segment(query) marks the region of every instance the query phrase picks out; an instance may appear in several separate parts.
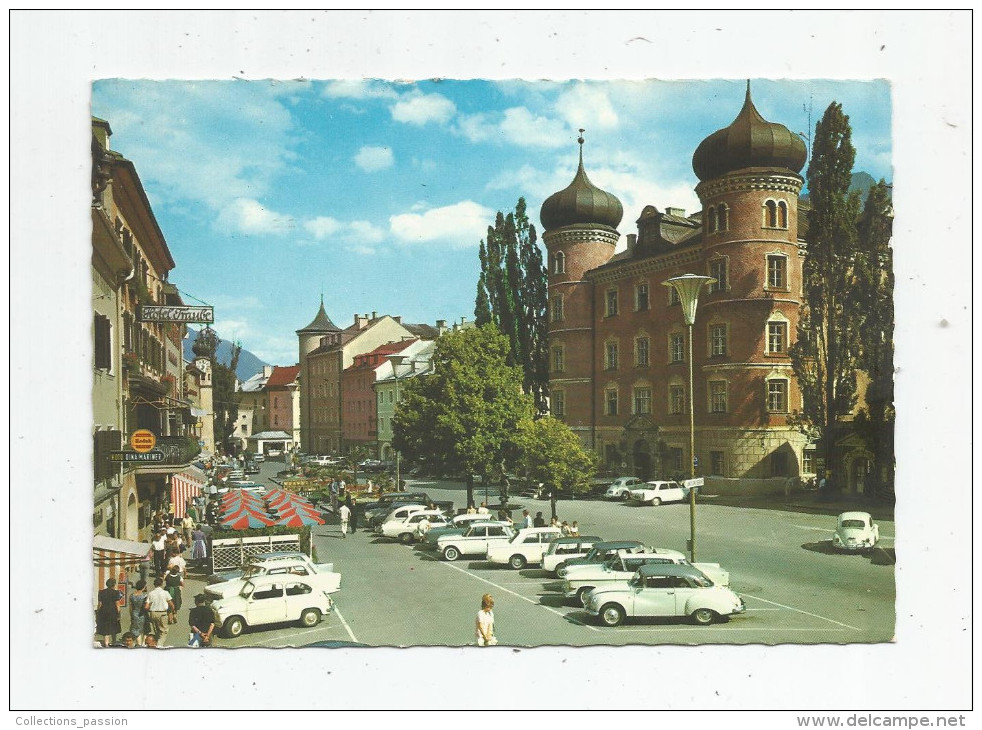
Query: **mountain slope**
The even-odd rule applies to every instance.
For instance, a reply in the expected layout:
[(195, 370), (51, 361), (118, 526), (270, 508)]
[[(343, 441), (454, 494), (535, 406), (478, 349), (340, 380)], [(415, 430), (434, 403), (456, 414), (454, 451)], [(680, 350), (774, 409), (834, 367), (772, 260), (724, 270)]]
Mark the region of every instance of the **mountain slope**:
[[(236, 375), (239, 381), (244, 381), (261, 371), (264, 365), (268, 364), (243, 347), (240, 354), (236, 370)], [(194, 359), (192, 347), (199, 331), (188, 326), (188, 335), (183, 341), (183, 359), (190, 361)], [(216, 353), (216, 359), (220, 362), (227, 364), (231, 359), (232, 349), (232, 343), (222, 338)]]

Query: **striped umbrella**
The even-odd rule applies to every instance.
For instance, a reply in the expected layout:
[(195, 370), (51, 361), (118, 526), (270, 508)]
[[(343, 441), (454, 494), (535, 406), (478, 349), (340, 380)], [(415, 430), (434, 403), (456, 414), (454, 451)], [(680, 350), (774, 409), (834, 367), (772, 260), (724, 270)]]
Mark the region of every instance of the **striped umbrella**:
[(324, 520), (315, 515), (302, 512), (293, 511), (281, 515), (275, 524), (278, 525), (293, 527), (299, 527), (313, 525), (320, 525), (324, 524)]
[(230, 516), (222, 520), (220, 524), (224, 527), (228, 527), (235, 530), (264, 527), (273, 524), (273, 521), (266, 517), (246, 511), (241, 512)]

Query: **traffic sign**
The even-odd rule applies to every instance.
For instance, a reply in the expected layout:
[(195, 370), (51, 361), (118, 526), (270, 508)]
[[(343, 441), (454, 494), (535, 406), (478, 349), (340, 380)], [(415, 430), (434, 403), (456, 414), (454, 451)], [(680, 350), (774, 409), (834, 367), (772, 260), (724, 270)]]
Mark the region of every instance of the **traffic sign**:
[(705, 481), (703, 477), (696, 478), (688, 479), (683, 481), (683, 486), (687, 488), (699, 487), (703, 487), (705, 485)]
[(156, 438), (153, 432), (147, 429), (141, 429), (134, 432), (131, 436), (130, 441), (130, 445), (135, 452), (144, 453), (151, 451), (156, 445)]
[(142, 462), (147, 463), (162, 462), (164, 458), (164, 453), (159, 450), (152, 450), (147, 452), (125, 451), (114, 451), (109, 453), (110, 461), (117, 462)]

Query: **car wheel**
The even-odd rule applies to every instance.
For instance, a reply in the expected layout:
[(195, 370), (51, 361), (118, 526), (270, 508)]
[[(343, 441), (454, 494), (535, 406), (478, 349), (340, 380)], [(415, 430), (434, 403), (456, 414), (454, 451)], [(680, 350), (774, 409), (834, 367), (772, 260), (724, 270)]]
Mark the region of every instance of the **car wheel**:
[(315, 608), (309, 608), (304, 610), (300, 618), (300, 624), (305, 627), (312, 627), (317, 625), (321, 619), (321, 615), (319, 610)]
[(621, 500), (626, 501), (628, 500), (630, 496), (630, 492), (624, 491), (619, 497)]
[(525, 568), (527, 564), (527, 561), (525, 557), (521, 555), (514, 555), (509, 559), (509, 563), (512, 568), (518, 570)]
[(223, 632), (227, 638), (237, 638), (243, 633), (245, 626), (244, 620), (240, 617), (234, 616), (226, 620), (223, 626)]
[(458, 559), (460, 555), (460, 553), (458, 549), (452, 546), (449, 546), (444, 549), (443, 554), (443, 558), (448, 561), (454, 561)]
[(716, 614), (713, 610), (706, 608), (698, 608), (690, 615), (695, 623), (701, 625), (709, 625), (714, 621)]
[(555, 573), (558, 578), (565, 578), (567, 570), (566, 569), (566, 563), (560, 563), (556, 568)]
[(652, 506), (660, 506), (661, 502), (661, 499), (656, 497), (651, 501)]
[(585, 586), (578, 589), (576, 596), (577, 600), (581, 606), (586, 606), (587, 594), (589, 591), (593, 590), (594, 586)]
[(601, 620), (604, 625), (612, 627), (619, 625), (623, 620), (625, 616), (624, 608), (614, 603), (609, 603), (602, 607), (599, 614)]
[(404, 533), (399, 536), (400, 542), (406, 545), (411, 545), (414, 541), (414, 536), (410, 533)]

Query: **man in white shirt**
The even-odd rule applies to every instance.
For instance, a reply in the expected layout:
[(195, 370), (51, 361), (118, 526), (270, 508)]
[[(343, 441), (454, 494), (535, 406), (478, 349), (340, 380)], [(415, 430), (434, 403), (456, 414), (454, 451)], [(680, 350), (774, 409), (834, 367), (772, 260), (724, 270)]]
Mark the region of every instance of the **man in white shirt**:
[(339, 509), (339, 514), (342, 537), (346, 538), (351, 511), (348, 507), (346, 503), (342, 503)]
[(167, 612), (175, 610), (173, 601), (169, 593), (163, 586), (164, 582), (163, 578), (158, 577), (154, 581), (155, 588), (147, 596), (145, 607), (149, 611), (151, 625), (153, 632), (158, 638), (158, 646), (164, 647), (168, 631)]
[(488, 508), (487, 507), (485, 502), (482, 502), (480, 507), (478, 509), (478, 514), (488, 514), (490, 513)]

